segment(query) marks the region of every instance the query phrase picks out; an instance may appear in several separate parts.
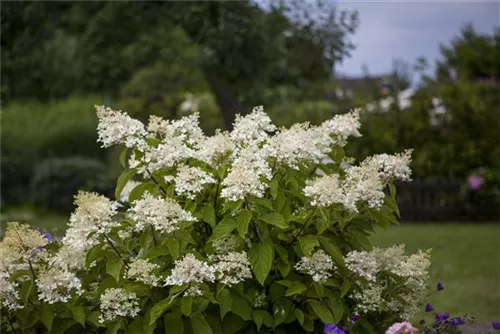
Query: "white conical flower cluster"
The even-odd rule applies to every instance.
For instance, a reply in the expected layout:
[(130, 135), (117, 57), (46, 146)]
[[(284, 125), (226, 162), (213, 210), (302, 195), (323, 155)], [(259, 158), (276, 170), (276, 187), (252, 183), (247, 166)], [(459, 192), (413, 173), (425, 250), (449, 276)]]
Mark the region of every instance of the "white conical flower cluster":
[(313, 281), (320, 283), (324, 283), (327, 279), (333, 275), (334, 266), (332, 258), (326, 254), (323, 250), (318, 250), (311, 256), (302, 257), (300, 261), (295, 265), (295, 270), (308, 274), (312, 277)]
[(276, 126), (272, 124), (272, 122), (268, 115), (264, 111), (263, 106), (258, 106), (252, 109), (252, 113), (245, 116), (237, 115), (233, 125), (233, 129), (230, 134), (231, 139), (239, 146), (254, 145), (259, 143), (265, 140), (269, 137), (269, 133), (276, 130)]
[(100, 308), (101, 313), (99, 320), (101, 323), (114, 320), (119, 317), (128, 317), (135, 318), (140, 311), (138, 299), (134, 292), (128, 292), (121, 288), (107, 288), (100, 298), (101, 303)]
[(128, 268), (125, 273), (125, 277), (132, 280), (144, 283), (144, 284), (154, 286), (158, 286), (159, 278), (154, 272), (160, 268), (160, 265), (155, 264), (143, 259), (136, 259), (130, 263)]
[(66, 302), (71, 298), (73, 294), (82, 295), (82, 284), (79, 278), (77, 278), (75, 274), (67, 270), (55, 267), (52, 267), (41, 271), (37, 277), (36, 284), (38, 291), (38, 295), (39, 299), (50, 304), (58, 302)]
[(218, 280), (223, 284), (230, 286), (241, 282), (252, 277), (250, 265), (246, 252), (230, 252), (226, 254), (222, 254), (217, 257), (217, 261), (214, 265), (214, 270), (216, 274)]
[(103, 147), (109, 147), (118, 144), (122, 144), (130, 148), (136, 148), (142, 151), (147, 145), (145, 138), (147, 132), (144, 126), (140, 121), (133, 119), (125, 113), (121, 111), (116, 111), (104, 106), (95, 106), (97, 111), (98, 123), (97, 129), (98, 133), (98, 139), (103, 145)]
[(165, 285), (181, 285), (189, 283), (215, 282), (214, 268), (205, 262), (199, 260), (195, 258), (194, 254), (186, 254), (182, 259), (175, 261), (175, 265), (172, 271), (170, 276), (167, 277)]
[(215, 183), (216, 181), (210, 174), (197, 167), (181, 166), (178, 170), (177, 174), (174, 179), (175, 185), (175, 189), (176, 193), (180, 195), (184, 195), (191, 199), (194, 199), (198, 193), (199, 193), (204, 189), (204, 185), (209, 184)]

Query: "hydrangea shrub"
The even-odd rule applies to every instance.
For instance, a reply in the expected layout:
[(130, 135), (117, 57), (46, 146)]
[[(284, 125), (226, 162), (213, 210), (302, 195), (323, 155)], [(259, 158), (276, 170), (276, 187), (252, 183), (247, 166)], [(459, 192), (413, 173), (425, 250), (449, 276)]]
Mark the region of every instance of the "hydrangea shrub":
[(61, 242), (52, 241), (49, 235), (15, 222), (10, 223), (0, 244), (0, 300), (3, 332), (102, 333), (320, 333), (328, 326), (355, 333), (372, 333), (384, 331), (396, 322), (409, 321), (424, 304), (430, 260), (428, 251), (406, 256), (403, 245), (384, 249), (372, 248), (368, 239), (376, 226), (387, 227), (398, 222), (399, 213), (395, 198), (394, 180), (410, 180), (411, 151), (393, 155), (376, 155), (357, 163), (343, 154), (347, 139), (361, 136), (358, 110), (336, 116), (315, 127), (305, 123), (286, 128), (276, 128), (260, 106), (247, 115), (237, 117), (232, 132), (219, 131), (213, 136), (205, 136), (199, 126), (197, 113), (172, 122), (152, 115), (147, 126), (123, 112), (97, 105), (99, 140), (104, 147), (124, 145), (120, 159), (125, 169), (117, 181), (115, 200), (94, 193), (80, 192), (75, 196), (75, 209)]

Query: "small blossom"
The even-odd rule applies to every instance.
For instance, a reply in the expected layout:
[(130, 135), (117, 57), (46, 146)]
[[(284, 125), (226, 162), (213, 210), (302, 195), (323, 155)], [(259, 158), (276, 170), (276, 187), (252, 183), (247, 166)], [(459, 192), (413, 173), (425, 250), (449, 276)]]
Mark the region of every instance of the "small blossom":
[(17, 222), (8, 222), (6, 231), (2, 240), (0, 243), (0, 253), (3, 264), (7, 266), (17, 266), (19, 261), (35, 261), (44, 257), (46, 253), (43, 248), (48, 242), (39, 231), (33, 229), (27, 224), (21, 224)]
[(251, 113), (245, 116), (236, 115), (236, 118), (233, 125), (233, 129), (230, 135), (231, 139), (240, 146), (244, 144), (257, 144), (268, 138), (268, 133), (276, 130), (276, 128), (267, 114), (265, 114), (263, 106), (256, 106)]
[(125, 275), (126, 278), (144, 283), (144, 284), (154, 286), (158, 286), (159, 277), (156, 276), (154, 272), (161, 267), (160, 266), (143, 259), (137, 259), (130, 263)]
[(418, 330), (419, 329), (414, 328), (409, 322), (404, 322), (400, 323), (396, 323), (391, 326), (386, 332), (386, 334), (417, 334)]
[(323, 333), (326, 334), (346, 334), (347, 332), (348, 331), (344, 328), (337, 327), (336, 325), (332, 324), (327, 324), (324, 326)]
[(431, 312), (435, 309), (434, 308), (430, 303), (427, 303), (425, 307), (425, 311), (427, 312)]
[(439, 281), (438, 280), (437, 286), (437, 290), (440, 291), (444, 290), (444, 285)]
[(235, 149), (235, 144), (230, 138), (228, 132), (223, 132), (217, 131), (215, 135), (210, 137), (206, 137), (201, 141), (196, 144), (197, 152), (196, 150), (195, 157), (207, 163), (212, 167), (216, 167), (228, 157), (232, 154)]
[(435, 319), (439, 321), (443, 321), (449, 318), (449, 312), (447, 312), (443, 314), (435, 313)]
[(352, 166), (347, 171), (347, 176), (343, 183), (343, 190), (345, 195), (344, 202), (344, 206), (349, 210), (353, 212), (359, 212), (355, 204), (359, 201), (365, 202), (369, 207), (376, 208), (382, 205), (385, 197), (384, 188), (384, 184), (381, 178), (376, 165), (367, 159), (358, 166)]
[(484, 181), (482, 177), (479, 175), (470, 175), (467, 180), (469, 190), (476, 191), (480, 190), (481, 187)]
[(223, 188), (221, 192), (221, 197), (233, 201), (244, 199), (248, 196), (254, 196), (259, 198), (263, 197), (266, 187), (255, 170), (241, 166), (233, 166), (228, 174), (222, 182)]
[(453, 326), (457, 326), (465, 324), (465, 322), (462, 318), (458, 317), (456, 317), (451, 319), (451, 323)]
[(195, 286), (189, 288), (184, 292), (183, 296), (186, 297), (194, 297), (202, 295), (203, 293), (199, 287)]
[(334, 268), (333, 260), (323, 250), (319, 250), (309, 257), (302, 257), (300, 261), (295, 265), (295, 270), (309, 274), (315, 282), (324, 283), (328, 278), (332, 276), (331, 272)]
[(136, 222), (135, 229), (137, 231), (142, 231), (147, 225), (151, 225), (156, 230), (166, 233), (171, 233), (179, 229), (179, 223), (187, 221), (195, 221), (196, 219), (188, 212), (182, 209), (179, 204), (170, 198), (163, 199), (163, 198), (154, 196), (149, 193), (145, 193), (141, 199), (133, 202), (129, 212), (130, 217)]
[(67, 302), (71, 297), (73, 293), (80, 295), (82, 294), (81, 283), (80, 279), (73, 273), (64, 269), (54, 267), (40, 272), (36, 281), (36, 285), (38, 290), (38, 295), (39, 299), (50, 304), (58, 302)]
[(369, 158), (372, 163), (376, 165), (381, 177), (384, 181), (387, 180), (393, 180), (397, 179), (405, 181), (411, 180), (411, 171), (410, 167), (412, 150), (410, 149), (400, 153), (393, 155), (384, 154), (376, 155)]
[(120, 111), (115, 111), (110, 108), (102, 106), (95, 106), (97, 111), (98, 123), (97, 129), (98, 133), (98, 140), (103, 144), (102, 147), (109, 147), (118, 144), (122, 144), (130, 148), (135, 147), (143, 151), (147, 145), (147, 144), (144, 138), (147, 134), (145, 127), (140, 121), (133, 119), (125, 113)]
[(214, 268), (206, 263), (196, 259), (193, 254), (186, 254), (182, 259), (175, 261), (175, 265), (171, 273), (171, 275), (167, 277), (165, 285), (181, 285), (193, 282), (201, 283), (204, 282), (215, 282)]
[(380, 269), (380, 265), (377, 260), (373, 253), (368, 252), (364, 251), (351, 251), (346, 255), (345, 260), (346, 265), (349, 270), (364, 278), (369, 281), (376, 281), (376, 276)]
[(493, 329), (498, 330), (500, 330), (500, 321), (492, 321), (492, 325)]
[(175, 186), (175, 190), (177, 194), (184, 195), (191, 199), (194, 199), (196, 194), (202, 191), (204, 185), (209, 184), (217, 182), (210, 174), (204, 171), (197, 167), (182, 166), (178, 170), (176, 177), (174, 178)]
[(265, 306), (267, 302), (267, 298), (265, 292), (260, 292), (262, 293), (256, 292), (255, 295), (253, 303), (253, 307), (258, 308), (264, 307)]
[(43, 238), (45, 238), (49, 244), (50, 243), (52, 242), (52, 236), (50, 232), (47, 232), (43, 233)]
[(219, 255), (217, 264), (216, 262), (213, 267), (217, 276), (219, 281), (223, 284), (230, 286), (241, 282), (252, 277), (250, 265), (246, 252), (231, 252), (224, 255)]
[(118, 317), (129, 317), (133, 318), (137, 316), (140, 311), (138, 300), (135, 293), (126, 291), (122, 288), (108, 288), (100, 298), (101, 303), (100, 308), (101, 313), (99, 320), (101, 323), (114, 320)]
[(359, 319), (359, 315), (357, 314), (353, 314), (351, 318), (351, 324), (355, 324), (358, 320)]
[(145, 152), (144, 156), (140, 162), (145, 166), (142, 168), (150, 173), (160, 169), (173, 167), (189, 158), (194, 156), (193, 150), (187, 147), (180, 137), (168, 136), (156, 147), (149, 147)]
[(9, 282), (9, 275), (6, 271), (2, 270), (0, 273), (0, 306), (9, 310), (14, 311), (21, 308), (22, 310), (23, 306), (19, 304), (19, 294), (17, 290), (18, 286), (17, 282)]
[(347, 138), (351, 136), (357, 137), (361, 136), (359, 129), (361, 125), (359, 119), (359, 113), (360, 109), (355, 109), (349, 113), (341, 115), (335, 115), (333, 118), (322, 123), (320, 126), (326, 132), (335, 140), (335, 143), (341, 146), (345, 146), (347, 142)]
[(312, 181), (308, 181), (306, 186), (303, 190), (304, 194), (309, 197), (312, 198), (311, 205), (315, 206), (326, 207), (331, 205), (335, 203), (343, 203), (345, 197), (342, 189), (340, 184), (339, 177), (336, 173), (332, 175), (325, 175), (318, 178)]

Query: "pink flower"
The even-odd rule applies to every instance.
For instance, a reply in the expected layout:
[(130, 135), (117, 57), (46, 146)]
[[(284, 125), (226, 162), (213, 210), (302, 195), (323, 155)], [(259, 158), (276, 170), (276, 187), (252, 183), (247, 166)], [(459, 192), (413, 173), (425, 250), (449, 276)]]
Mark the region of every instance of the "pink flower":
[(391, 326), (386, 332), (386, 334), (417, 334), (418, 330), (412, 326), (409, 322), (402, 322), (400, 323), (396, 323)]
[(470, 190), (475, 191), (479, 190), (481, 187), (484, 181), (482, 177), (479, 175), (470, 175), (468, 179), (468, 186)]

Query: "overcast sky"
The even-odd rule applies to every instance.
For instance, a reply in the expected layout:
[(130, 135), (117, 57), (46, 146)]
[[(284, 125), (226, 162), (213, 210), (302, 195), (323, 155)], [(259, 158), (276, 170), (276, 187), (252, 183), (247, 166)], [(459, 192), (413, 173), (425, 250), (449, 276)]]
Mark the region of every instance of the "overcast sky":
[(411, 62), (420, 56), (424, 56), (430, 60), (435, 60), (439, 55), (439, 43), (448, 44), (452, 38), (458, 34), (465, 23), (471, 22), (478, 31), (492, 33), (495, 26), (500, 26), (500, 1), (412, 1), (344, 1), (337, 0), (337, 4), (340, 9), (358, 10), (360, 21), (360, 25), (352, 40), (358, 46), (350, 58), (336, 68), (337, 71), (348, 75), (362, 75), (361, 66), (366, 63), (371, 74), (379, 74), (390, 71), (393, 57), (399, 57)]

